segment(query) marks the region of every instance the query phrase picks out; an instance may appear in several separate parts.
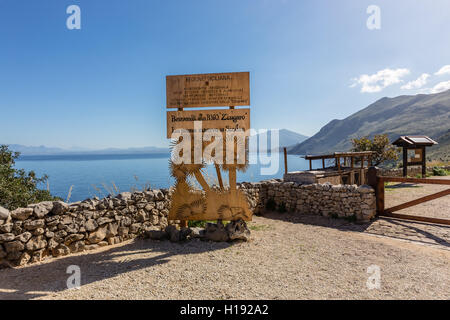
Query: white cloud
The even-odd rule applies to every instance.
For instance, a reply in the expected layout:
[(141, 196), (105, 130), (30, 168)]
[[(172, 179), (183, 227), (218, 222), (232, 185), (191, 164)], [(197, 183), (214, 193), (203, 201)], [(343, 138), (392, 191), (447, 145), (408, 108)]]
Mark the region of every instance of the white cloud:
[(355, 82), (349, 87), (354, 87), (361, 84), (361, 93), (370, 93), (379, 92), (388, 86), (402, 82), (401, 78), (409, 74), (411, 72), (407, 69), (403, 68), (395, 69), (391, 69), (387, 68), (379, 71), (377, 73), (370, 75), (365, 74), (361, 75), (357, 78), (351, 79)]
[(431, 88), (429, 92), (432, 93), (437, 93), (445, 91), (450, 89), (450, 80), (448, 81), (441, 82), (437, 84), (432, 88)]
[(440, 70), (435, 73), (435, 75), (439, 75), (450, 74), (450, 65), (446, 65), (441, 68), (440, 69)]
[(423, 73), (420, 77), (413, 81), (411, 81), (401, 87), (402, 91), (403, 90), (417, 89), (422, 87), (427, 83), (427, 79), (431, 76), (429, 74), (425, 73)]

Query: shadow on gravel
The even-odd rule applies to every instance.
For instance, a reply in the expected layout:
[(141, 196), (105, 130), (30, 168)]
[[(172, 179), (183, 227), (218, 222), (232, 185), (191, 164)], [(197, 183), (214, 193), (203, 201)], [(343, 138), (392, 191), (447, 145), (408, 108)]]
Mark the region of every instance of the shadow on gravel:
[[(131, 242), (105, 249), (99, 252), (86, 252), (76, 255), (71, 255), (38, 263), (15, 269), (0, 269), (0, 300), (15, 299), (29, 299), (51, 295), (54, 292), (62, 291), (67, 289), (67, 279), (72, 275), (65, 272), (70, 265), (76, 265), (80, 267), (81, 277), (81, 285), (84, 286), (94, 282), (109, 278), (132, 271), (168, 263), (171, 257), (181, 254), (196, 254), (225, 249), (234, 244), (226, 242), (206, 242), (194, 240), (182, 243), (174, 243), (167, 241), (158, 241), (146, 239), (137, 239)], [(145, 258), (134, 256), (149, 253)]]
[(336, 229), (343, 231), (350, 231), (393, 238), (398, 239), (427, 244), (438, 245), (444, 246), (450, 249), (450, 226), (433, 224), (429, 223), (414, 221), (408, 221), (385, 217), (375, 219), (367, 223), (360, 224), (343, 219), (332, 218), (314, 215), (285, 213), (271, 212), (265, 212), (262, 217), (294, 223), (298, 223)]
[(309, 214), (277, 213), (279, 212), (265, 212), (262, 216), (269, 219), (280, 220), (293, 223), (298, 223), (311, 225), (331, 228), (340, 230), (345, 231), (354, 231), (363, 232), (370, 226), (372, 222), (368, 223), (361, 224), (357, 224), (346, 219), (340, 218), (335, 218)]

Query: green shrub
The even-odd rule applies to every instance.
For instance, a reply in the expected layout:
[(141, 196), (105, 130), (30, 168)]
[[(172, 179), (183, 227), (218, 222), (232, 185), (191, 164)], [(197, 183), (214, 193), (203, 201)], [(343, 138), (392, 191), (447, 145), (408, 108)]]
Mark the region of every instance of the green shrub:
[(437, 167), (433, 167), (433, 175), (436, 176), (445, 176), (449, 174), (448, 171), (442, 168)]
[(34, 171), (26, 172), (22, 169), (18, 169), (14, 168), (15, 162), (20, 154), (12, 151), (5, 145), (0, 145), (0, 206), (4, 207), (11, 210), (21, 207), (25, 207), (30, 204), (45, 201), (61, 200), (60, 198), (52, 196), (48, 190), (43, 190), (38, 188), (38, 184), (45, 184), (49, 178), (45, 175), (42, 177), (37, 177)]

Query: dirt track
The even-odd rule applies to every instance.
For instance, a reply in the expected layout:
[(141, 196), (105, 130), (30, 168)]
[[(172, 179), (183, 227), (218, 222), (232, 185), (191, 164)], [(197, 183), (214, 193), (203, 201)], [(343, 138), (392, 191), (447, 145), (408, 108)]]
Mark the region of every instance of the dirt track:
[[(370, 298), (419, 299), (450, 299), (450, 238), (442, 238), (442, 232), (448, 233), (450, 229), (442, 229), (431, 240), (441, 239), (441, 243), (430, 246), (421, 241), (411, 241), (406, 237), (402, 240), (383, 236), (383, 224), (392, 223), (388, 220), (380, 220), (368, 225), (355, 225), (342, 220), (311, 216), (272, 213), (264, 217), (256, 217), (251, 224), (253, 240), (248, 243), (214, 243), (195, 241), (180, 244), (145, 240), (138, 240), (81, 254), (64, 257), (16, 269), (0, 269), (0, 299), (253, 299), (366, 299)], [(66, 289), (67, 274), (66, 270), (69, 265), (78, 265), (81, 269), (81, 290)], [(365, 284), (369, 276), (366, 269), (371, 265), (378, 265), (381, 269), (381, 288), (369, 290)], [(410, 226), (421, 226), (417, 224), (405, 223)], [(390, 229), (397, 227), (393, 222)]]

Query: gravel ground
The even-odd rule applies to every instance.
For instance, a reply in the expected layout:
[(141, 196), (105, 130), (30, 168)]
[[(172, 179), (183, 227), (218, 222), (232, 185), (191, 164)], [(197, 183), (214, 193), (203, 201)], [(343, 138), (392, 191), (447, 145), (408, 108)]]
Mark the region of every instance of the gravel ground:
[[(179, 244), (166, 241), (137, 240), (80, 254), (54, 259), (16, 269), (0, 269), (0, 299), (230, 299), (450, 299), (450, 250), (445, 246), (431, 246), (412, 241), (395, 239), (367, 233), (371, 225), (360, 226), (341, 220), (312, 216), (271, 213), (261, 217), (256, 217), (250, 225), (252, 230), (252, 241), (245, 243), (214, 243), (195, 241)], [(66, 270), (69, 265), (78, 265), (81, 269), (81, 286), (79, 290), (66, 288)], [(366, 269), (371, 265), (378, 265), (381, 269), (381, 288), (369, 290), (365, 284), (369, 276)]]
[[(391, 185), (385, 188), (385, 207), (387, 208), (425, 196), (445, 190), (450, 188), (449, 185), (416, 184), (406, 183), (401, 183), (399, 184)], [(412, 215), (432, 217), (446, 219), (450, 219), (450, 195), (448, 195), (443, 197), (395, 212), (398, 213), (408, 214)], [(450, 179), (450, 176), (438, 177), (433, 176), (432, 179)]]

